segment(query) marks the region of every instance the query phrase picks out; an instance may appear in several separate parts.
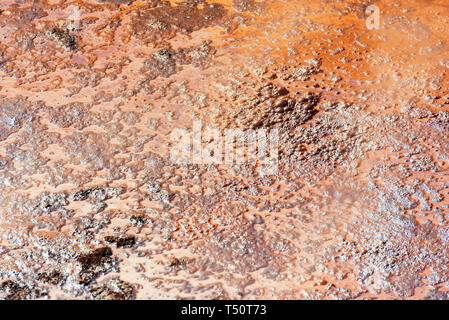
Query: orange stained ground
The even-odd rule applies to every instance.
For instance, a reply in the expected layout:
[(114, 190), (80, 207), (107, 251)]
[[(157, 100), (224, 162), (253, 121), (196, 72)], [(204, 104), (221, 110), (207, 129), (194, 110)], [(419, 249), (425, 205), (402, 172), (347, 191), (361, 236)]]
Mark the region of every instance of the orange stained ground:
[[(449, 62), (448, 45), (449, 7), (444, 0), (353, 1), (311, 0), (160, 1), (154, 0), (19, 1), (3, 0), (0, 5), (0, 297), (6, 299), (448, 299), (449, 189)], [(278, 170), (266, 175), (259, 175), (259, 162), (204, 164), (174, 162), (170, 156), (176, 145), (171, 133), (181, 128), (189, 139), (196, 122), (223, 134), (231, 128), (249, 132), (262, 129), (279, 132)], [(379, 8), (379, 28), (367, 28), (369, 5)]]

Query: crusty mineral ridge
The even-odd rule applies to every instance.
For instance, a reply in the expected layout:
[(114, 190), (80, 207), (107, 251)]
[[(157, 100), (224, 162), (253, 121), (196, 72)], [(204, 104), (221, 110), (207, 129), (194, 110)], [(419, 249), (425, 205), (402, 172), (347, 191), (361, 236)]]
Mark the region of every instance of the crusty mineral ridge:
[[(0, 297), (6, 299), (177, 299), (448, 299), (449, 195), (449, 120), (448, 55), (449, 7), (446, 0), (371, 1), (367, 0), (210, 0), (159, 1), (155, 0), (1, 0), (0, 9)], [(228, 130), (278, 132), (278, 169), (262, 176), (255, 161), (208, 163), (174, 161), (171, 153), (177, 143), (171, 134), (178, 129), (188, 138), (197, 123), (224, 134)], [(379, 26), (371, 27), (373, 10), (366, 10), (371, 4), (379, 8)]]

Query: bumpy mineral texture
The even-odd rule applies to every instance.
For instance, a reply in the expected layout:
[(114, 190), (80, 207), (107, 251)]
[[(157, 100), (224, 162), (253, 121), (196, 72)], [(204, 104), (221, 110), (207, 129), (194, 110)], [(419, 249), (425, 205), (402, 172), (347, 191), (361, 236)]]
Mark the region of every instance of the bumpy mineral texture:
[[(206, 0), (161, 1), (155, 0), (45, 0), (25, 1), (1, 0), (0, 13), (0, 298), (5, 299), (372, 299), (447, 299), (449, 290), (449, 42), (449, 9), (446, 0), (347, 0)], [(249, 146), (221, 138), (231, 131), (236, 139), (263, 136), (277, 135), (274, 156), (258, 145), (259, 157), (246, 156), (237, 161), (227, 161), (221, 152), (213, 153), (218, 161), (204, 163), (201, 149), (214, 142), (240, 151)], [(180, 139), (188, 155), (183, 158), (172, 157)], [(262, 174), (259, 168), (270, 159), (277, 165)]]

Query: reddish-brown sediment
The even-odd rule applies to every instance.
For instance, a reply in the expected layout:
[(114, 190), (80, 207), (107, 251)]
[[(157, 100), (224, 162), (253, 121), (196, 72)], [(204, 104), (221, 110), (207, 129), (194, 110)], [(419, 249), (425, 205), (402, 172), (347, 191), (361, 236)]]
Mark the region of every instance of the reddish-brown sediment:
[[(87, 298), (104, 299), (186, 298), (225, 299), (448, 299), (449, 128), (448, 47), (446, 39), (449, 9), (445, 1), (376, 1), (380, 11), (380, 29), (367, 29), (365, 8), (375, 1), (254, 1), (250, 0), (180, 1), (44, 1), (22, 2), (7, 0), (0, 2), (0, 295), (6, 299)], [(170, 158), (171, 134), (176, 128), (192, 130), (195, 121), (222, 131), (226, 129), (263, 129), (279, 131), (279, 169), (271, 175), (260, 176), (255, 162), (227, 165), (175, 164)]]

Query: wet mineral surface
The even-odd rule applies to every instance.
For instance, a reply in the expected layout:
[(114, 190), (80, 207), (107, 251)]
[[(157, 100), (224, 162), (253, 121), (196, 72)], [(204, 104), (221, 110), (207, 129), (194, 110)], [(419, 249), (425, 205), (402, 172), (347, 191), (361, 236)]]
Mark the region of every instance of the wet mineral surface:
[[(0, 13), (0, 299), (447, 299), (449, 295), (449, 84), (449, 6), (445, 0), (401, 0), (395, 1), (347, 0), (197, 0), (169, 1), (147, 0), (1, 0)], [(197, 123), (221, 133), (233, 128), (247, 133), (259, 130), (278, 133), (277, 170), (261, 175), (256, 161), (204, 163), (172, 161), (173, 131), (191, 132)], [(369, 29), (370, 5), (379, 8), (379, 26)]]

